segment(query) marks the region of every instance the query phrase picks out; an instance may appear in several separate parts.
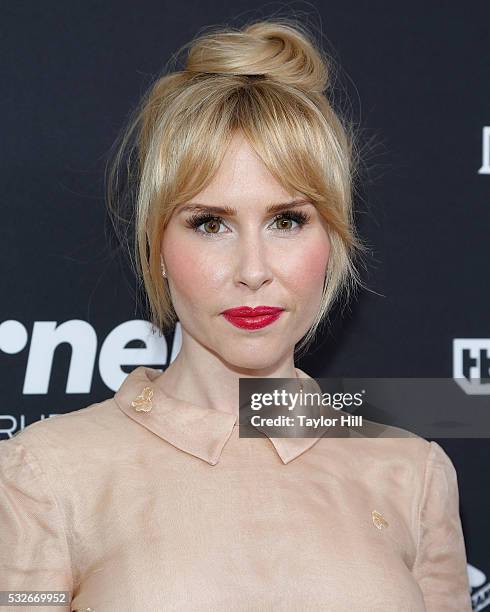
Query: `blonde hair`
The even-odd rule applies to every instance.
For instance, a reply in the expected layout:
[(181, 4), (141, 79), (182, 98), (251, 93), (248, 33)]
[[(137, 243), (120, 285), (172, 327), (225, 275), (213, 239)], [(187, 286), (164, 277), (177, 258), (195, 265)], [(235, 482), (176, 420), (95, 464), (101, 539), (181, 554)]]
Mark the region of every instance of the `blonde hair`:
[[(295, 348), (300, 351), (310, 344), (334, 302), (342, 293), (348, 299), (355, 288), (362, 284), (353, 260), (366, 249), (356, 234), (353, 219), (353, 181), (356, 170), (354, 129), (334, 111), (325, 93), (331, 82), (331, 62), (305, 27), (294, 20), (283, 18), (250, 23), (240, 29), (216, 26), (187, 43), (180, 51), (188, 51), (184, 68), (164, 74), (151, 85), (139, 103), (119, 141), (114, 159), (106, 177), (108, 210), (119, 237), (128, 246), (137, 277), (143, 281), (151, 323), (163, 333), (174, 325), (177, 319), (166, 279), (161, 276), (160, 247), (166, 226), (177, 206), (189, 200), (206, 187), (218, 169), (234, 131), (240, 130), (271, 173), (284, 188), (304, 194), (313, 203), (327, 224), (331, 246), (320, 308), (309, 330)], [(120, 172), (126, 152), (127, 179), (120, 196)]]

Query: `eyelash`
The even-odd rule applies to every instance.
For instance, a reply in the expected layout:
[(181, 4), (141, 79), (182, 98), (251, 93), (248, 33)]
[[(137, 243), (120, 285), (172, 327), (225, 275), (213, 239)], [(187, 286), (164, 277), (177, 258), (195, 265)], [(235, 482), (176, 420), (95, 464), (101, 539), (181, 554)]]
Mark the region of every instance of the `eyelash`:
[[(212, 237), (213, 235), (217, 235), (221, 232), (206, 232), (199, 229), (202, 224), (212, 221), (222, 222), (223, 221), (222, 217), (217, 216), (207, 213), (196, 213), (187, 219), (186, 223), (188, 227), (192, 229), (197, 233), (206, 237)], [(299, 227), (303, 226), (310, 222), (311, 218), (309, 214), (303, 211), (297, 211), (287, 210), (275, 216), (272, 222), (273, 224), (282, 219), (289, 219), (297, 222)], [(290, 229), (277, 229), (282, 233), (287, 233), (292, 231), (296, 228)]]

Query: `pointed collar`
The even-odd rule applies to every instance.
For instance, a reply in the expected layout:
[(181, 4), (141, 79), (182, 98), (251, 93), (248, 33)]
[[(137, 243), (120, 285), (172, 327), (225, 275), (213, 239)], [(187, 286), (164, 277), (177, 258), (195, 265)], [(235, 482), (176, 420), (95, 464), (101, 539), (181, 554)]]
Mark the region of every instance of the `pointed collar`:
[[(238, 415), (196, 405), (171, 397), (153, 383), (162, 371), (140, 365), (128, 375), (113, 398), (120, 410), (132, 419), (177, 448), (214, 465), (218, 464), (223, 449), (232, 434), (234, 427), (238, 427)], [(313, 446), (324, 434), (329, 427), (324, 425), (319, 431), (319, 437), (297, 438), (275, 438), (267, 436), (284, 464), (288, 463)], [(299, 378), (314, 380), (301, 370), (295, 368)]]

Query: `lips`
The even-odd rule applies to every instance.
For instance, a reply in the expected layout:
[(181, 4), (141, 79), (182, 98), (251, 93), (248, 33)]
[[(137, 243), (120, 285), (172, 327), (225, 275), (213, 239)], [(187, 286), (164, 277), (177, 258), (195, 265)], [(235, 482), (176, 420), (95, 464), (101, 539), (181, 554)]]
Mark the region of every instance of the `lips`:
[(223, 314), (227, 314), (231, 316), (238, 317), (242, 316), (246, 317), (264, 315), (272, 315), (282, 311), (282, 308), (266, 306), (258, 306), (254, 308), (245, 306), (240, 306), (242, 307), (232, 308), (224, 311)]
[(256, 329), (264, 327), (272, 323), (279, 318), (284, 309), (283, 308), (266, 306), (258, 306), (254, 308), (245, 306), (228, 309), (222, 313), (228, 321), (237, 327), (248, 329)]

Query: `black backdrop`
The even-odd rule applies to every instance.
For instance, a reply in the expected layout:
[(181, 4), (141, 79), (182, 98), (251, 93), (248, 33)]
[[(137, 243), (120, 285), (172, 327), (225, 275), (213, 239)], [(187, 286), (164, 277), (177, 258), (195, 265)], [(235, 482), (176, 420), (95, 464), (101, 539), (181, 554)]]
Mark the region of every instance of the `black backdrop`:
[[(103, 171), (109, 148), (137, 100), (174, 51), (205, 26), (221, 23), (240, 25), (244, 19), (274, 16), (274, 11), (306, 18), (323, 29), (327, 48), (341, 64), (339, 99), (349, 103), (352, 116), (362, 129), (365, 159), (362, 185), (356, 204), (360, 233), (374, 250), (364, 277), (373, 292), (363, 292), (347, 313), (333, 317), (331, 328), (298, 365), (312, 376), (393, 377), (453, 377), (453, 339), (474, 339), (472, 351), (490, 358), (489, 278), (490, 186), (490, 123), (490, 7), (487, 2), (331, 2), (271, 3), (202, 0), (198, 2), (21, 2), (0, 2), (1, 148), (2, 221), (0, 226), (1, 294), (0, 331), (1, 439), (38, 419), (77, 409), (111, 396), (121, 381), (119, 365), (114, 371), (121, 348), (134, 348), (131, 358), (119, 360), (127, 374), (137, 363), (164, 368), (179, 342), (175, 333), (153, 349), (151, 358), (141, 350), (142, 313), (135, 306), (135, 281), (106, 236), (103, 197)], [(490, 604), (490, 538), (487, 527), (490, 504), (487, 473), (490, 451), (488, 439), (438, 439), (457, 468), (474, 609), (484, 609)]]

